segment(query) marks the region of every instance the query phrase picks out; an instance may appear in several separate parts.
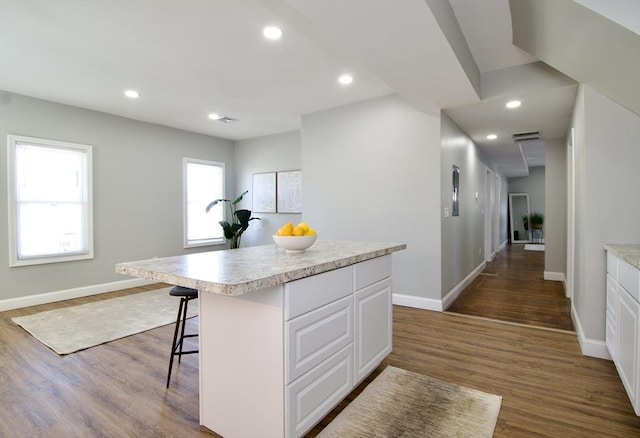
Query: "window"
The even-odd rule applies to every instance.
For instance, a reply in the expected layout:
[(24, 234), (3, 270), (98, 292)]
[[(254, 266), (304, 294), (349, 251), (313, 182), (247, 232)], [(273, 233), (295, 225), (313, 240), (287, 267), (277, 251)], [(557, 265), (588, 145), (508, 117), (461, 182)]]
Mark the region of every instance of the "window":
[(7, 136), (8, 160), (10, 266), (33, 265), (93, 258), (92, 207), (92, 150), (91, 146), (12, 135)]
[(214, 207), (207, 213), (206, 208), (210, 202), (224, 197), (224, 179), (225, 169), (223, 163), (188, 158), (184, 158), (183, 163), (184, 187), (184, 248), (217, 244), (225, 243), (222, 227), (217, 223), (225, 218), (223, 209), (226, 203), (220, 203)]

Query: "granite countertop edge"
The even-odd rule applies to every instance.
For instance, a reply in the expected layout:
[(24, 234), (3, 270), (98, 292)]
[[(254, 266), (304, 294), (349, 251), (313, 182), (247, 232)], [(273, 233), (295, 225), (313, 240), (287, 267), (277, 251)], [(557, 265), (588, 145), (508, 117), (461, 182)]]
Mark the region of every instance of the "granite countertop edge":
[(640, 244), (605, 244), (604, 246), (605, 250), (610, 252), (619, 258), (620, 258), (634, 267), (640, 270)]
[(257, 275), (253, 278), (246, 278), (242, 280), (227, 282), (198, 279), (172, 272), (157, 272), (144, 264), (152, 261), (116, 263), (116, 272), (122, 274), (191, 288), (206, 292), (229, 296), (235, 296), (247, 294), (264, 288), (276, 286), (288, 282), (297, 280), (314, 275), (348, 266), (368, 260), (388, 255), (394, 252), (406, 249), (406, 244), (390, 244), (372, 249), (366, 250), (356, 254), (349, 254), (344, 257), (327, 260), (301, 267), (297, 267), (284, 272), (278, 272), (272, 275)]

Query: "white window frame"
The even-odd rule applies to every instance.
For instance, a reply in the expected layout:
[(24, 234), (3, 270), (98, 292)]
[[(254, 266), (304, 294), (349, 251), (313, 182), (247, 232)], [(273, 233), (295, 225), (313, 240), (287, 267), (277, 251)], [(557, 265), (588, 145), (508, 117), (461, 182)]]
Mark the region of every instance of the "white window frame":
[[(188, 240), (188, 199), (187, 192), (188, 188), (187, 173), (187, 168), (190, 163), (207, 165), (220, 167), (222, 171), (221, 192), (223, 195), (225, 192), (225, 184), (226, 174), (225, 163), (221, 162), (185, 157), (183, 160), (183, 242), (184, 248), (190, 248), (214, 245), (221, 245), (226, 244), (226, 240), (224, 236), (217, 238), (212, 238), (193, 240)], [(224, 204), (220, 204), (223, 206), (223, 216), (221, 220), (224, 220), (226, 216), (225, 208)], [(216, 220), (212, 220), (212, 225), (215, 226), (220, 227)], [(213, 201), (214, 199), (209, 200)]]
[[(7, 168), (9, 243), (9, 266), (14, 267), (94, 259), (93, 226), (93, 207), (92, 146), (80, 144), (9, 134), (7, 138), (7, 149), (8, 155)], [(84, 218), (85, 225), (87, 250), (70, 254), (62, 252), (58, 254), (25, 257), (21, 258), (18, 254), (18, 214), (17, 209), (18, 205), (16, 179), (16, 146), (20, 143), (25, 143), (42, 147), (57, 149), (64, 149), (83, 152), (85, 159), (85, 169), (83, 182), (85, 211)]]

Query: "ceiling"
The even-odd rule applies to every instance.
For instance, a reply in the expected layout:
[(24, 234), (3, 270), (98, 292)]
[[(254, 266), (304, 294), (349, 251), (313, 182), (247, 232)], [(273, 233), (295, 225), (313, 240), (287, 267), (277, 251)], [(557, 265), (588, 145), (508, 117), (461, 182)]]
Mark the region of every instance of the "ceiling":
[[(323, 0), (259, 1), (255, 0), (175, 1), (0, 1), (0, 86), (2, 90), (214, 136), (237, 140), (299, 129), (301, 115), (393, 93), (399, 94), (421, 111), (437, 114), (442, 108), (473, 138), (486, 155), (508, 176), (522, 175), (524, 159), (510, 134), (536, 129), (547, 139), (565, 135), (575, 96), (575, 83), (568, 79), (555, 82), (553, 87), (531, 88), (512, 80), (508, 93), (498, 85), (480, 96), (452, 47), (451, 35), (443, 33), (439, 19), (428, 4), (438, 0)], [(481, 77), (491, 79), (493, 73), (519, 71), (538, 59), (513, 46), (509, 0), (450, 0), (451, 9)], [(278, 25), (284, 34), (280, 41), (267, 41), (261, 34), (266, 25)], [(506, 113), (503, 104), (513, 96), (524, 102), (520, 109)], [(349, 72), (355, 79), (349, 87), (337, 84), (337, 76)], [(207, 119), (209, 112), (239, 120), (228, 124)], [(140, 99), (130, 100), (122, 93), (130, 87), (140, 92)], [(495, 131), (499, 140), (488, 144), (486, 134)], [(501, 84), (499, 73), (488, 84)]]

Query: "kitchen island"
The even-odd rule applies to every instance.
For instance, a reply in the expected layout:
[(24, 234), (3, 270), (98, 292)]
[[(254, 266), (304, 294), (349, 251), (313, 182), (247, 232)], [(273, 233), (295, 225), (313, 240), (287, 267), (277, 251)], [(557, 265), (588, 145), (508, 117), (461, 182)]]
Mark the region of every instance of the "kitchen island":
[(405, 244), (335, 241), (319, 241), (304, 253), (291, 255), (273, 245), (218, 251), (116, 264), (117, 273), (199, 289), (199, 323), (200, 425), (226, 437), (299, 437), (310, 429), (355, 388), (391, 351), (392, 321), (391, 303), (392, 253), (406, 248)]

